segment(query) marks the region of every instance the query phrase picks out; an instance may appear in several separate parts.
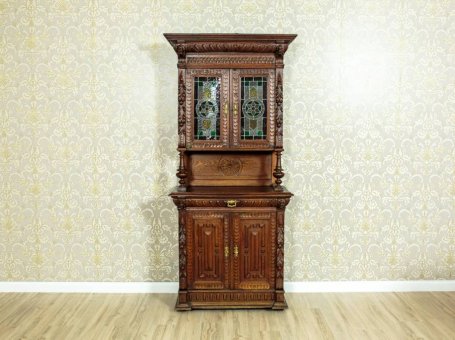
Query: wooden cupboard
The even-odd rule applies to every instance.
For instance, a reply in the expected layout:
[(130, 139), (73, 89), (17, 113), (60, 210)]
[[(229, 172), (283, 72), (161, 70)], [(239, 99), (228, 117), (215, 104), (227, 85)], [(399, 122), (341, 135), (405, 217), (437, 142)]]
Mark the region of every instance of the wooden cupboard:
[(292, 195), (282, 184), (283, 171), (281, 161), (283, 146), (283, 56), (295, 35), (247, 34), (164, 34), (178, 55), (178, 141), (179, 163), (177, 174), (179, 185), (170, 195), (178, 208), (179, 216), (179, 289), (176, 310), (189, 310), (195, 308), (264, 308), (283, 309), (287, 307), (283, 287), (284, 243), (284, 211)]

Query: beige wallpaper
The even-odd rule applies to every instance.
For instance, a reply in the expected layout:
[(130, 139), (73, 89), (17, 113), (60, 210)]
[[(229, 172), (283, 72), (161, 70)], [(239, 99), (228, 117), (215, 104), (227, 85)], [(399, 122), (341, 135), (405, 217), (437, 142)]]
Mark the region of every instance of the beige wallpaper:
[(286, 229), (286, 280), (329, 280), (455, 279), (455, 2), (450, 0), (391, 0), (375, 1), (349, 0), (270, 1), (214, 0), (24, 1), (0, 1), (0, 280), (87, 281), (177, 281), (177, 239), (176, 210), (167, 195), (176, 181), (177, 80), (176, 55), (161, 34), (165, 32), (206, 32), (299, 33), (285, 57), (285, 155), (286, 186), (296, 194), (288, 210)]

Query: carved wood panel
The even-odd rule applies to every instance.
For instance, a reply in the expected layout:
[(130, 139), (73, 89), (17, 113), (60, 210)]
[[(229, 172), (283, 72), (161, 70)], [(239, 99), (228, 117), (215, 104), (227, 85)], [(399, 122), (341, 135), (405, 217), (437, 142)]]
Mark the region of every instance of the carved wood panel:
[(203, 153), (196, 153), (189, 156), (189, 161), (191, 172), (189, 175), (189, 185), (272, 185), (272, 155), (269, 153), (254, 155), (242, 153), (225, 153), (221, 154)]
[(238, 254), (234, 258), (234, 289), (269, 289), (274, 288), (274, 278), (275, 274), (274, 267), (274, 246), (275, 242), (276, 214), (275, 210), (271, 210), (267, 213), (261, 212), (233, 213), (233, 225), (234, 245), (238, 247)]
[(225, 233), (228, 227), (228, 216), (223, 213), (212, 213), (188, 212), (188, 229), (190, 232), (188, 248), (190, 253), (189, 260), (192, 265), (192, 270), (189, 285), (192, 289), (223, 289), (229, 280), (226, 276), (226, 260), (224, 255)]
[(190, 301), (194, 303), (199, 302), (237, 302), (268, 302), (273, 301), (274, 297), (274, 293), (268, 292), (249, 292), (235, 291), (213, 292), (199, 292), (195, 291), (190, 293)]

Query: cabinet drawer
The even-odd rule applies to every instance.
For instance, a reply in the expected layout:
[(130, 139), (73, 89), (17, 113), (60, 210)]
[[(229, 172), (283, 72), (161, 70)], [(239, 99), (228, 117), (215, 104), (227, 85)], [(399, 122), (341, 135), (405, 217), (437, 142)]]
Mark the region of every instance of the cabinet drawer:
[(278, 199), (274, 198), (268, 199), (259, 199), (241, 198), (231, 197), (233, 198), (215, 199), (185, 199), (185, 207), (196, 207), (200, 208), (205, 207), (215, 207), (219, 208), (224, 207), (229, 208), (248, 207), (278, 207), (285, 206), (287, 203), (285, 199)]

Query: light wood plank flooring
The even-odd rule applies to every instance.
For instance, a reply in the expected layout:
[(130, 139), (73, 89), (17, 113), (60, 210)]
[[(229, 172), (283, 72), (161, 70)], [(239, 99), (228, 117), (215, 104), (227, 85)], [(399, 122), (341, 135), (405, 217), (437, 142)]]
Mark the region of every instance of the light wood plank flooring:
[(208, 311), (175, 312), (173, 308), (176, 298), (175, 294), (18, 294), (0, 294), (0, 339), (181, 339), (261, 339), (286, 340), (307, 339), (455, 339), (455, 292), (440, 292), (436, 293), (403, 293), (287, 294), (289, 309), (285, 311), (255, 310)]

